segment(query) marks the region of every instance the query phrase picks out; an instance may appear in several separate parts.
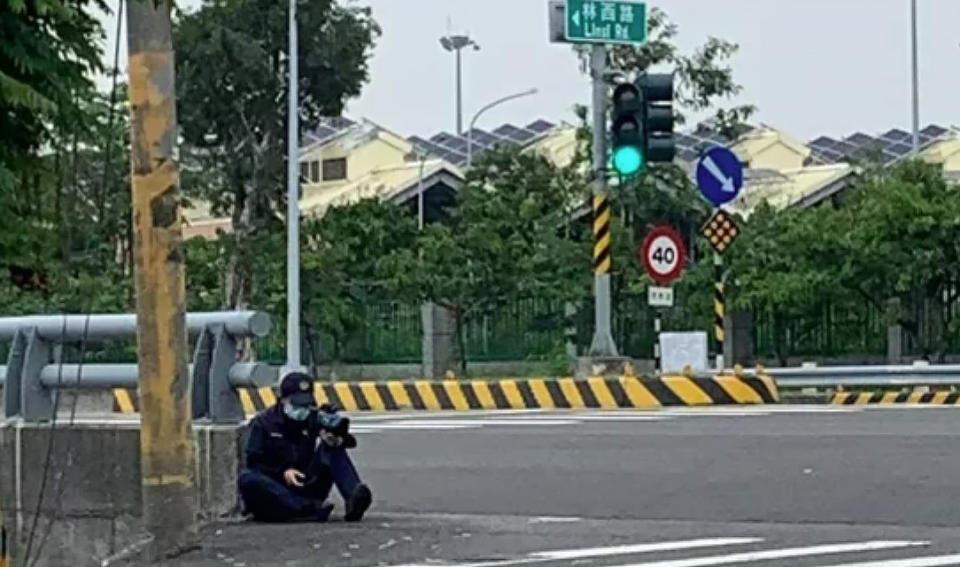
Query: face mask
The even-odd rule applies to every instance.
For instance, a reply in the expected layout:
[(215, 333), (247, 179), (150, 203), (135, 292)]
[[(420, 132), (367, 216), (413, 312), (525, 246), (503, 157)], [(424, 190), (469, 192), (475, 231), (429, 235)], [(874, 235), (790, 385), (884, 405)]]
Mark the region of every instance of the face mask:
[(294, 406), (288, 402), (284, 402), (284, 412), (286, 416), (295, 421), (305, 421), (310, 415), (310, 407)]

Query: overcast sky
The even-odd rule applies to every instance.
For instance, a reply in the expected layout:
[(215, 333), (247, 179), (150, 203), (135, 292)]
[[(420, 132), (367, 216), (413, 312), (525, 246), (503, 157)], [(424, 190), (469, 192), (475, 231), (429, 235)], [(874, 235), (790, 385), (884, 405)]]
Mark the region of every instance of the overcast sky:
[[(822, 134), (842, 136), (861, 130), (874, 135), (895, 126), (910, 130), (910, 0), (660, 0), (647, 4), (662, 8), (679, 27), (678, 43), (682, 51), (690, 52), (711, 35), (739, 43), (740, 51), (733, 60), (734, 77), (745, 89), (735, 102), (753, 103), (759, 110), (756, 120), (782, 129), (805, 141)], [(349, 103), (348, 116), (365, 117), (406, 136), (455, 130), (454, 56), (441, 48), (438, 38), (449, 31), (466, 32), (480, 44), (481, 51), (464, 51), (464, 127), (478, 108), (501, 96), (536, 87), (540, 94), (505, 104), (485, 114), (477, 126), (491, 129), (504, 122), (524, 124), (538, 118), (573, 121), (572, 105), (589, 102), (589, 86), (570, 47), (547, 42), (547, 0), (356, 0), (371, 7), (383, 30), (371, 66), (371, 80), (360, 98)], [(960, 0), (918, 0), (921, 124), (960, 125)], [(186, 10), (200, 5), (199, 0), (181, 0), (177, 3)]]

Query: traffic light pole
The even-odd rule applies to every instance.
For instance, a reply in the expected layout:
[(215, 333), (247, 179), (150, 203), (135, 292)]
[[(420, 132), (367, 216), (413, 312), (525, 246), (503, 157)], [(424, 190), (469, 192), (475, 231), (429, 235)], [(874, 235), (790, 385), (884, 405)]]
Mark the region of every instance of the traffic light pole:
[(593, 44), (591, 54), (591, 74), (593, 82), (592, 107), (593, 111), (593, 208), (594, 252), (593, 256), (595, 312), (595, 329), (590, 348), (590, 355), (616, 357), (618, 353), (611, 331), (611, 295), (610, 270), (612, 263), (610, 224), (610, 211), (606, 183), (606, 113), (607, 91), (605, 80), (606, 62), (606, 50), (603, 44)]
[(135, 239), (134, 244), (141, 426), (140, 431), (142, 507), (145, 527), (152, 539), (146, 548), (146, 562), (158, 561), (191, 545), (196, 525), (195, 461), (191, 409), (191, 383), (188, 368), (185, 311), (184, 255), (179, 207), (180, 191), (175, 149), (177, 134), (174, 59), (169, 0), (129, 2), (127, 12), (131, 146), (131, 184)]

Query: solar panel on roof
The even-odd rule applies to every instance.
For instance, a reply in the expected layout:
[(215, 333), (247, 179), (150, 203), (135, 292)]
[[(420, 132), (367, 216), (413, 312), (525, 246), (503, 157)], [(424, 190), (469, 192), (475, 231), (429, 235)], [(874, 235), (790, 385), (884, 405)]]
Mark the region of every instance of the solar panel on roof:
[(845, 155), (850, 155), (857, 151), (858, 147), (844, 140), (842, 140), (837, 142), (837, 143), (832, 149)]
[(315, 138), (315, 142), (320, 142), (325, 141), (331, 138), (336, 135), (338, 131), (332, 128), (328, 127), (324, 125), (319, 125), (312, 131), (308, 133)]
[(838, 141), (828, 137), (824, 136), (816, 139), (808, 145), (813, 148), (826, 149), (834, 149), (839, 143)]
[(498, 127), (492, 131), (494, 134), (506, 137), (510, 136), (514, 132), (520, 130), (520, 129), (513, 125), (508, 123), (509, 124), (504, 124)]
[(517, 129), (508, 136), (512, 140), (521, 143), (525, 142), (533, 138), (537, 135), (527, 130)]
[(448, 139), (457, 137), (449, 133), (445, 132), (441, 132), (436, 134), (429, 139), (432, 142), (439, 144), (444, 144)]
[(437, 144), (412, 135), (408, 140), (409, 141), (417, 146), (423, 151), (425, 151), (434, 156), (439, 156), (452, 151)]
[(554, 127), (554, 124), (541, 119), (525, 126), (526, 129), (532, 131), (536, 133), (542, 133)]
[(456, 165), (460, 166), (466, 163), (466, 156), (455, 152), (445, 152), (441, 157), (447, 161)]
[(482, 130), (478, 129), (474, 129), (471, 134), (472, 140), (475, 143), (479, 143), (484, 146), (488, 146), (494, 144), (500, 140), (499, 138), (492, 135)]
[(932, 137), (938, 137), (949, 131), (947, 129), (937, 125), (931, 124), (920, 130), (920, 133)]
[(870, 146), (876, 144), (877, 140), (870, 136), (860, 132), (858, 132), (848, 137), (843, 141), (862, 147), (865, 146)]
[(444, 147), (458, 152), (465, 152), (467, 147), (467, 143), (465, 139), (457, 137), (449, 137), (440, 144)]
[(899, 141), (906, 141), (911, 138), (911, 134), (907, 132), (900, 129), (895, 128), (888, 131), (881, 136), (881, 138), (894, 142)]
[(824, 163), (836, 163), (840, 161), (844, 158), (843, 154), (837, 151), (830, 149), (818, 148), (813, 151)]
[(884, 149), (898, 156), (902, 156), (907, 154), (912, 151), (912, 146), (905, 144), (895, 144), (888, 146)]

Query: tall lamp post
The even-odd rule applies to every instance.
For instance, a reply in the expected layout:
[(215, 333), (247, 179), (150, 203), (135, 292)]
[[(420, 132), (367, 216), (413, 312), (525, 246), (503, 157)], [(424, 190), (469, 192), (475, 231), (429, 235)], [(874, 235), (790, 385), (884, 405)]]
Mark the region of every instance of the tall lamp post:
[(919, 82), (918, 59), (918, 42), (917, 19), (917, 0), (911, 0), (911, 49), (912, 71), (912, 121), (913, 127), (912, 131), (913, 153), (915, 154), (919, 153), (920, 146), (919, 133)]
[(472, 47), (474, 51), (480, 51), (480, 46), (472, 39), (466, 35), (449, 35), (440, 38), (440, 42), (444, 49), (451, 52), (455, 52), (456, 60), (456, 130), (458, 136), (462, 135), (462, 73), (461, 50), (467, 47)]
[(298, 54), (296, 16), (296, 0), (289, 0), (288, 43), (288, 144), (287, 185), (288, 192), (287, 215), (287, 297), (288, 301), (286, 359), (285, 373), (301, 369), (300, 308), (299, 206), (299, 142), (298, 101)]
[(482, 114), (491, 109), (499, 105), (515, 99), (534, 95), (538, 93), (538, 88), (532, 88), (525, 91), (509, 95), (496, 100), (479, 109), (473, 117), (471, 121), (470, 126), (467, 132), (467, 167), (472, 166), (472, 135), (475, 124)]

